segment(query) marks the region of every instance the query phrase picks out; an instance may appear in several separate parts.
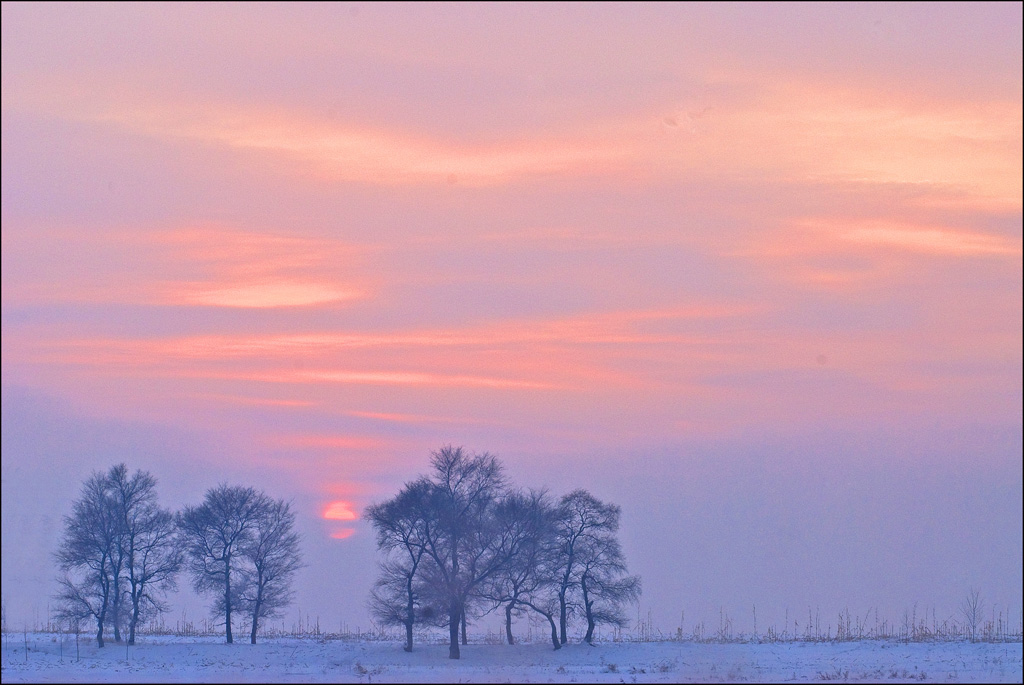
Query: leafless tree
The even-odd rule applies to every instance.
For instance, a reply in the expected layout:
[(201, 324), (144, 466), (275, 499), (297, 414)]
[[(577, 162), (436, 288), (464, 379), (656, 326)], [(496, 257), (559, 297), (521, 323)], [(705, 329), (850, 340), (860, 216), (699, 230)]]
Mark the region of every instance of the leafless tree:
[(430, 523), (425, 528), (425, 575), (433, 580), (431, 584), (447, 615), (450, 639), (449, 658), (460, 659), (459, 628), (470, 599), (478, 588), (500, 570), (510, 556), (515, 553), (515, 542), (494, 515), (495, 508), (505, 489), (502, 467), (497, 458), (487, 453), (471, 456), (461, 448), (447, 446), (432, 455), (433, 474), (430, 482), (429, 513), (424, 519)]
[[(261, 513), (270, 503), (269, 498), (251, 487), (221, 485), (207, 491), (203, 503), (198, 506), (186, 506), (178, 516), (178, 526), (183, 536), (185, 549), (195, 591), (214, 593), (213, 611), (224, 616), (227, 643), (232, 643), (232, 613), (240, 605), (244, 605), (245, 585), (249, 575), (244, 572), (244, 550), (252, 543)], [(242, 573), (235, 573), (240, 565), (243, 569)]]
[(979, 591), (971, 588), (966, 597), (961, 603), (960, 608), (960, 613), (964, 619), (972, 642), (976, 641), (978, 628), (982, 620), (985, 607)]
[(299, 548), (300, 536), (294, 529), (295, 517), (288, 503), (283, 500), (274, 501), (259, 495), (260, 504), (257, 508), (251, 534), (244, 539), (239, 549), (241, 558), (248, 562), (247, 572), (249, 581), (241, 585), (240, 599), (252, 616), (250, 640), (251, 644), (256, 644), (257, 632), (261, 621), (279, 616), (283, 608), (292, 602), (293, 594), (291, 585), (295, 572), (303, 566)]
[(176, 588), (176, 577), (181, 567), (183, 558), (173, 514), (157, 505), (156, 480), (151, 474), (140, 470), (129, 477), (127, 467), (122, 463), (111, 468), (107, 477), (118, 524), (117, 553), (122, 581), (115, 575), (114, 590), (118, 592), (123, 585), (127, 586), (123, 593), (130, 602), (128, 617), (128, 644), (134, 644), (137, 626), (141, 620), (169, 609), (162, 599), (165, 592)]
[(579, 588), (582, 573), (581, 556), (584, 547), (603, 537), (614, 534), (618, 526), (619, 506), (602, 503), (586, 490), (578, 489), (566, 495), (560, 500), (556, 517), (556, 536), (558, 551), (558, 561), (554, 570), (558, 576), (556, 590), (559, 607), (559, 641), (564, 645), (567, 641), (567, 628), (573, 593)]
[(114, 590), (115, 558), (118, 553), (119, 522), (107, 475), (95, 472), (84, 482), (79, 499), (72, 504), (72, 513), (64, 518), (64, 532), (55, 556), (63, 575), (59, 580), (57, 616), (73, 623), (83, 619), (95, 618), (97, 626), (97, 646), (104, 647), (103, 632), (111, 610)]
[(497, 606), (504, 606), (506, 639), (509, 644), (514, 644), (511, 619), (528, 608), (540, 613), (552, 624), (552, 643), (556, 650), (561, 648), (553, 618), (557, 605), (552, 602), (553, 575), (550, 570), (556, 558), (554, 530), (555, 511), (544, 491), (532, 491), (527, 494), (512, 492), (505, 496), (496, 508), (495, 516), (508, 533), (508, 537), (515, 553), (508, 556), (504, 565), (478, 592), (481, 598), (491, 601)]
[(105, 625), (98, 627), (98, 642), (102, 647), (102, 629), (107, 626), (112, 626), (115, 641), (121, 640), (121, 625), (127, 617), (129, 645), (134, 643), (136, 629), (140, 618), (167, 609), (161, 600), (162, 593), (175, 587), (175, 577), (181, 565), (181, 558), (172, 514), (156, 505), (156, 479), (149, 472), (138, 471), (130, 476), (124, 463), (111, 467), (107, 473), (95, 472), (86, 483), (80, 500), (75, 503), (72, 516), (65, 518), (65, 536), (58, 554), (58, 560), (65, 575), (60, 579), (59, 616), (75, 621), (90, 617)]
[(584, 641), (592, 646), (595, 625), (601, 623), (624, 627), (629, 623), (622, 609), (623, 605), (636, 602), (641, 594), (641, 582), (638, 576), (625, 576), (627, 569), (619, 542), (612, 536), (617, 527), (617, 515), (614, 527), (603, 534), (594, 536), (586, 540), (579, 548), (579, 585), (583, 610), (588, 625)]
[(412, 651), (413, 627), (419, 622), (432, 623), (432, 611), (425, 616), (420, 601), (421, 596), (419, 589), (422, 585), (421, 579), (400, 558), (390, 557), (379, 563), (380, 574), (371, 591), (367, 605), (373, 617), (383, 625), (394, 626), (401, 626), (405, 629), (406, 637), (403, 649), (408, 652)]
[(371, 594), (370, 608), (375, 617), (384, 624), (404, 626), (406, 634), (405, 651), (411, 652), (413, 647), (413, 629), (423, 594), (422, 583), (417, 574), (426, 551), (429, 510), (432, 487), (428, 480), (421, 479), (405, 485), (396, 497), (383, 503), (372, 505), (366, 509), (365, 516), (376, 529), (378, 548), (389, 554), (389, 558), (381, 563), (381, 577)]

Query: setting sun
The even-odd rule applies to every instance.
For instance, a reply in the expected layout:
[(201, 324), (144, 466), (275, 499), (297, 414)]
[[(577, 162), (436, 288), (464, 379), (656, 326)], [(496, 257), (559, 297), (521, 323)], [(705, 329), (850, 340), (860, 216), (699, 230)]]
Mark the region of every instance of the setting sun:
[(330, 520), (340, 520), (349, 521), (358, 519), (358, 515), (353, 510), (350, 502), (338, 500), (327, 505), (323, 512), (323, 518)]

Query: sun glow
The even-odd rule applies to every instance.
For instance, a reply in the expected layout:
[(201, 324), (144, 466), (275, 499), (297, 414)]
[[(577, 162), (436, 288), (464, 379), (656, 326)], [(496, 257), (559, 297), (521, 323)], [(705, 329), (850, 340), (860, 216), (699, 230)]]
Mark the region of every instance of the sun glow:
[[(350, 502), (342, 500), (330, 502), (324, 510), (322, 515), (324, 519), (333, 520), (353, 521), (358, 519), (358, 515), (352, 509), (353, 505)], [(342, 529), (351, 531), (353, 529)]]

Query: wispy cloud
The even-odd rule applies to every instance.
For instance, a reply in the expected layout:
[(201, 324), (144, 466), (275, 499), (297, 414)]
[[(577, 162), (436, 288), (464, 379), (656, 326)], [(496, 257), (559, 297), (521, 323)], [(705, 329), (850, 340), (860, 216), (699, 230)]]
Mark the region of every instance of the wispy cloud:
[[(152, 92), (130, 106), (107, 107), (104, 97), (81, 95), (74, 110), (68, 110), (60, 98), (32, 93), (5, 93), (5, 106), (14, 110), (35, 110), (66, 118), (118, 127), (124, 131), (165, 140), (183, 140), (285, 159), (320, 180), (347, 181), (388, 185), (425, 184), (489, 186), (537, 175), (592, 173), (629, 155), (629, 145), (602, 135), (600, 130), (585, 131), (571, 136), (531, 136), (494, 143), (459, 143), (405, 130), (347, 122), (298, 108), (287, 109), (268, 104), (246, 108), (231, 102), (206, 100), (202, 105), (164, 98)], [(51, 92), (66, 92), (67, 84), (50, 84)]]
[(354, 280), (350, 274), (348, 285), (338, 278), (338, 271), (352, 262), (353, 248), (328, 240), (209, 227), (194, 228), (190, 227), (157, 235), (157, 243), (170, 247), (171, 256), (199, 271), (209, 274), (207, 280), (171, 282), (163, 286), (158, 302), (169, 304), (259, 308), (321, 304), (354, 299), (366, 294), (350, 283)]
[(52, 266), (44, 279), (30, 272), (16, 283), (5, 284), (5, 298), (22, 302), (68, 302), (249, 308), (269, 308), (321, 305), (367, 298), (369, 285), (358, 269), (358, 248), (336, 240), (248, 230), (218, 225), (181, 226), (171, 229), (126, 227), (82, 232), (41, 227), (30, 233), (38, 240), (5, 239), (5, 249), (32, 263), (50, 257), (37, 252), (46, 246), (37, 239), (42, 235), (70, 246), (70, 251), (82, 257), (99, 256), (112, 263), (106, 272), (83, 267), (72, 259)]
[(1004, 237), (944, 229), (933, 229), (918, 227), (888, 226), (875, 226), (854, 229), (842, 235), (843, 239), (857, 243), (888, 246), (935, 254), (967, 256), (991, 256), (1020, 257), (1022, 253), (1021, 241), (1009, 239)]

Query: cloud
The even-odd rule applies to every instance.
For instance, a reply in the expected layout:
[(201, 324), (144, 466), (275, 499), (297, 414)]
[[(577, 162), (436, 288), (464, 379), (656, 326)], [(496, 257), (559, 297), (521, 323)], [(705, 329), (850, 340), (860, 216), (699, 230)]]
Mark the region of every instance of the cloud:
[(340, 266), (352, 261), (352, 248), (329, 240), (263, 233), (208, 226), (179, 229), (158, 235), (157, 242), (170, 248), (172, 257), (212, 276), (208, 281), (182, 281), (166, 284), (157, 302), (165, 304), (258, 308), (322, 304), (355, 299), (366, 295), (360, 289), (338, 282), (335, 272)]
[(1019, 257), (1022, 253), (1021, 242), (998, 236), (978, 234), (962, 231), (895, 226), (856, 228), (842, 235), (843, 239), (857, 243), (889, 246), (934, 254), (944, 254), (954, 256), (990, 256)]
[(305, 282), (270, 281), (249, 283), (223, 287), (200, 284), (191, 284), (174, 292), (168, 296), (167, 301), (171, 303), (229, 307), (260, 308), (322, 304), (354, 299), (361, 295), (358, 291), (344, 290), (324, 284)]
[[(201, 104), (187, 100), (172, 100), (150, 92), (139, 103), (109, 107), (107, 97), (85, 96), (71, 113), (59, 97), (52, 101), (33, 95), (8, 96), (7, 106), (16, 111), (44, 111), (78, 121), (115, 127), (127, 134), (145, 136), (166, 141), (189, 141), (283, 161), (304, 175), (331, 182), (356, 182), (387, 185), (426, 184), (481, 186), (502, 184), (525, 177), (594, 172), (628, 155), (628, 146), (593, 129), (571, 135), (522, 137), (487, 143), (458, 143), (406, 130), (341, 121), (299, 108), (282, 108), (264, 103), (252, 106), (208, 99)], [(67, 86), (53, 86), (58, 92)]]
[(334, 539), (342, 540), (350, 537), (356, 532), (354, 528), (340, 528), (331, 532), (330, 537)]
[(47, 243), (58, 242), (69, 252), (86, 259), (100, 254), (102, 262), (84, 265), (70, 254), (49, 265), (42, 279), (40, 272), (28, 272), (16, 281), (5, 281), (4, 297), (21, 304), (63, 302), (136, 304), (159, 306), (194, 306), (240, 308), (270, 308), (321, 305), (357, 300), (368, 296), (368, 284), (358, 273), (357, 248), (336, 240), (248, 230), (218, 225), (189, 225), (169, 229), (129, 227), (85, 231), (40, 227), (11, 234), (5, 231), (5, 250), (33, 264), (47, 258)]

